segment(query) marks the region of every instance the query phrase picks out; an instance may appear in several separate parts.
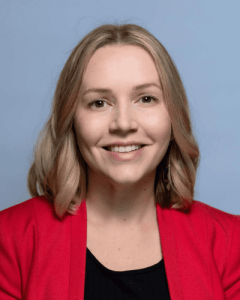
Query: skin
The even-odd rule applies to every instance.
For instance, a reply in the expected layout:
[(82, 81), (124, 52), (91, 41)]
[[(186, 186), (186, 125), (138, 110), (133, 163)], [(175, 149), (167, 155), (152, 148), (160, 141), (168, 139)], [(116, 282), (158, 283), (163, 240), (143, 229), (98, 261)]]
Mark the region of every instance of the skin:
[[(157, 222), (156, 215), (156, 206), (154, 198), (154, 184), (156, 168), (163, 158), (167, 150), (171, 137), (171, 120), (165, 105), (161, 89), (153, 86), (136, 91), (132, 91), (132, 87), (142, 84), (154, 82), (160, 87), (160, 81), (155, 64), (148, 52), (138, 46), (126, 45), (108, 45), (97, 50), (89, 61), (83, 80), (83, 92), (79, 97), (78, 106), (74, 118), (74, 123), (79, 149), (88, 166), (88, 190), (86, 199), (88, 218), (94, 225), (109, 228), (114, 232), (123, 232), (133, 228), (144, 228), (148, 225)], [(135, 140), (147, 145), (139, 158), (123, 162), (110, 159), (108, 153), (101, 147), (116, 141), (126, 142)], [(92, 92), (82, 96), (88, 88), (107, 88), (113, 91), (106, 93)], [(90, 102), (101, 99), (106, 102), (98, 102), (89, 107)], [(157, 99), (148, 98), (143, 96), (152, 96)]]

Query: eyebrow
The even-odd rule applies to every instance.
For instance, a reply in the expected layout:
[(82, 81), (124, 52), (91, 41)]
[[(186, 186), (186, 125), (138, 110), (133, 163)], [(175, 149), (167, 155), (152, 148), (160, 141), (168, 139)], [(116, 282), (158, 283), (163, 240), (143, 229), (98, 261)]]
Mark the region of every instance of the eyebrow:
[[(103, 88), (90, 88), (92, 89), (87, 89), (83, 94), (83, 96), (88, 93), (91, 92), (96, 92), (103, 93), (112, 92), (112, 90), (111, 89)], [(132, 88), (133, 91), (135, 91), (143, 89), (151, 86), (155, 86), (161, 90), (160, 86), (159, 86), (155, 83), (147, 83), (139, 85), (138, 85)]]

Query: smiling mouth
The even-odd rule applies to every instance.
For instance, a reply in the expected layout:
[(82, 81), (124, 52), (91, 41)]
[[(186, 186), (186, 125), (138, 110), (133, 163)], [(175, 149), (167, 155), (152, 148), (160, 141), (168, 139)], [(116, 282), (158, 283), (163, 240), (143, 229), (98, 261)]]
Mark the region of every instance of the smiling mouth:
[[(141, 148), (134, 150), (123, 152), (117, 151), (113, 151), (114, 152), (123, 153), (127, 153), (139, 150), (145, 146), (147, 145), (141, 145)], [(101, 147), (104, 149), (108, 151), (112, 152), (110, 149), (109, 151), (109, 147)]]

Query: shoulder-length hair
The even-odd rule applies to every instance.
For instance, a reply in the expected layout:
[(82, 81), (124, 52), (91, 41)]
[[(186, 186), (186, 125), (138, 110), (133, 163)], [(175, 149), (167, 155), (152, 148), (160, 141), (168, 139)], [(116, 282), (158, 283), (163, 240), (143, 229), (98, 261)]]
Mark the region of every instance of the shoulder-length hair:
[(28, 189), (32, 197), (44, 195), (54, 204), (56, 215), (61, 218), (66, 212), (75, 214), (77, 209), (86, 196), (88, 183), (86, 163), (81, 154), (78, 147), (73, 121), (82, 86), (82, 81), (88, 62), (96, 50), (107, 45), (136, 45), (146, 50), (154, 60), (158, 72), (163, 94), (164, 101), (172, 122), (172, 137), (167, 151), (164, 157), (157, 167), (154, 186), (155, 200), (163, 208), (171, 208), (188, 213), (193, 202), (196, 174), (200, 158), (199, 147), (193, 134), (187, 97), (179, 74), (170, 56), (162, 44), (147, 30), (135, 24), (118, 24), (104, 24), (87, 34), (72, 51), (59, 77), (53, 100), (51, 114), (40, 133), (34, 149), (34, 157), (27, 177)]

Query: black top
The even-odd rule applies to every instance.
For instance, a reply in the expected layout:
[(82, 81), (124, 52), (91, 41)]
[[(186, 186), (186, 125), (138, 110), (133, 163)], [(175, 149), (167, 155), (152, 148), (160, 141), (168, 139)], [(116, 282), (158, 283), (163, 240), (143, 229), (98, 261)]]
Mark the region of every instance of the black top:
[(158, 300), (170, 300), (170, 298), (167, 281), (163, 259), (158, 263), (152, 266), (138, 270), (118, 271), (114, 271), (107, 268), (98, 261), (88, 248), (87, 249), (86, 272), (85, 281), (84, 300), (134, 300), (136, 299), (141, 300), (157, 299)]

